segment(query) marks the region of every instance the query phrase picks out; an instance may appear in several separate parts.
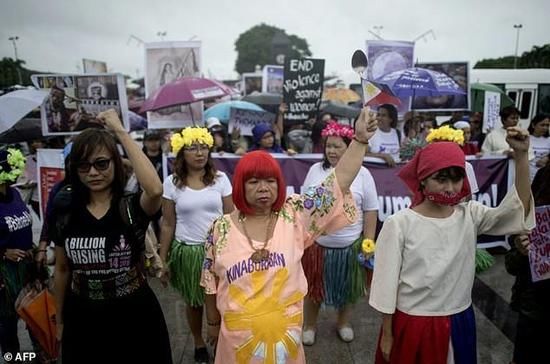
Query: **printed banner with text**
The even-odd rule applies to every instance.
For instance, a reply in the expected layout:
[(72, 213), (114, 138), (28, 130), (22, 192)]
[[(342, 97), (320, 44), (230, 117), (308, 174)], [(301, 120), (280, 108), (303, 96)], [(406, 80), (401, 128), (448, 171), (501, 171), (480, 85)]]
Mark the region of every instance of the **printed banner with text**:
[(284, 114), (285, 126), (289, 125), (305, 123), (308, 119), (316, 117), (320, 106), (323, 89), (325, 59), (311, 59), (307, 58), (301, 59), (292, 59), (286, 58), (284, 68), (283, 99), (288, 107), (288, 111)]
[(535, 208), (536, 220), (536, 226), (529, 235), (530, 244), (529, 253), (529, 258), (531, 269), (531, 273), (533, 282), (548, 279), (550, 278), (550, 205), (540, 206)]
[[(376, 184), (380, 208), (378, 214), (379, 223), (383, 222), (389, 216), (402, 209), (408, 208), (411, 204), (411, 195), (407, 188), (397, 175), (403, 165), (401, 164), (394, 167), (388, 167), (384, 164), (364, 162), (364, 166), (370, 171)], [(480, 159), (468, 159), (474, 169), (480, 191), (473, 197), (479, 202), (490, 207), (496, 207), (502, 201), (508, 190), (508, 160), (500, 157)], [(304, 154), (293, 157), (288, 157), (284, 155), (273, 154), (281, 166), (284, 177), (287, 184), (287, 194), (300, 193), (303, 188), (302, 184), (310, 167), (315, 163), (321, 161), (321, 154)], [(231, 180), (239, 157), (225, 156), (214, 158), (215, 165), (220, 170), (226, 173)], [(484, 236), (479, 236), (478, 243), (482, 243), (487, 247), (498, 245), (503, 245), (504, 238), (500, 236)], [(165, 178), (172, 172), (173, 156), (167, 158), (165, 164)]]
[(64, 171), (63, 149), (38, 149), (37, 154), (37, 174), (39, 178), (39, 185), (38, 187), (39, 195), (40, 217), (43, 222), (49, 193), (55, 184), (59, 181), (63, 179)]

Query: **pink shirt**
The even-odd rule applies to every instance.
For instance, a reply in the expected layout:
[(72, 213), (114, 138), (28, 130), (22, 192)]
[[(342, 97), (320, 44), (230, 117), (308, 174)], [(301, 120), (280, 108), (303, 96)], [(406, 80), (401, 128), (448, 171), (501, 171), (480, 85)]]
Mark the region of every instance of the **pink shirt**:
[[(269, 261), (255, 264), (249, 257), (254, 253), (246, 238), (235, 225), (235, 221), (228, 215), (221, 217), (214, 223), (205, 245), (206, 255), (200, 284), (205, 288), (206, 294), (216, 294), (217, 306), (222, 318), (215, 363), (305, 363), (305, 356), (301, 342), (303, 299), (307, 292), (307, 282), (302, 268), (301, 261), (304, 249), (311, 245), (323, 232), (332, 232), (352, 223), (356, 218), (356, 208), (350, 193), (342, 194), (333, 172), (320, 186), (310, 188), (303, 194), (289, 197), (279, 213), (272, 238), (265, 247), (270, 251)], [(254, 242), (255, 248), (260, 248), (264, 243)]]

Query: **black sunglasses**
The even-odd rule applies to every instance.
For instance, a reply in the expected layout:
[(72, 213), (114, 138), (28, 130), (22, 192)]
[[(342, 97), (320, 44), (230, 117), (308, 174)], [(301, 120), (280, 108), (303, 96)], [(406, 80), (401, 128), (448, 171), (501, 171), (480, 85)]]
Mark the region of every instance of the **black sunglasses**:
[(81, 161), (77, 164), (77, 168), (78, 172), (82, 173), (86, 173), (90, 171), (91, 167), (93, 166), (95, 170), (99, 171), (103, 171), (108, 169), (110, 165), (111, 159), (100, 158), (92, 162), (85, 161)]

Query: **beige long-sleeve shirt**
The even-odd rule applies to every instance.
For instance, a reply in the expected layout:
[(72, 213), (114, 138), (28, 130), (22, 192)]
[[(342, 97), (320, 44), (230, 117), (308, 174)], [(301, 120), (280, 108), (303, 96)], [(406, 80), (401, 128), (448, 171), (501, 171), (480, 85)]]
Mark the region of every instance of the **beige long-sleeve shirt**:
[(444, 316), (460, 312), (471, 306), (471, 294), (475, 273), (475, 254), (477, 234), (500, 235), (525, 232), (536, 226), (532, 207), (526, 216), (520, 199), (514, 185), (497, 208), (487, 207), (475, 201), (471, 201), (457, 205), (453, 214), (446, 218), (428, 218), (410, 209), (401, 210), (386, 220), (378, 238), (375, 256), (375, 266), (369, 304), (382, 313), (393, 314), (396, 309), (412, 315), (429, 316)]

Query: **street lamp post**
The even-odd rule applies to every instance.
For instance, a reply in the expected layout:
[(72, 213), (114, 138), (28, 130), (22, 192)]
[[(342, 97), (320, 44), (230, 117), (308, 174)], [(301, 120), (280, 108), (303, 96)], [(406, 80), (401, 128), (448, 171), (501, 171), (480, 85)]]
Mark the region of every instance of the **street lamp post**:
[(16, 41), (20, 38), (17, 36), (12, 36), (8, 38), (13, 44), (15, 56), (15, 60), (17, 61), (18, 59), (17, 46)]
[(17, 75), (18, 73), (18, 80), (20, 85), (22, 84), (22, 80), (21, 71), (19, 67), (18, 58), (17, 45), (16, 43), (19, 38), (18, 36), (12, 36), (7, 39), (12, 42), (14, 49), (16, 65)]
[(514, 69), (518, 68), (517, 67), (518, 55), (519, 37), (520, 31), (522, 28), (522, 24), (514, 24), (513, 27), (517, 30), (516, 41), (515, 51), (514, 64)]

